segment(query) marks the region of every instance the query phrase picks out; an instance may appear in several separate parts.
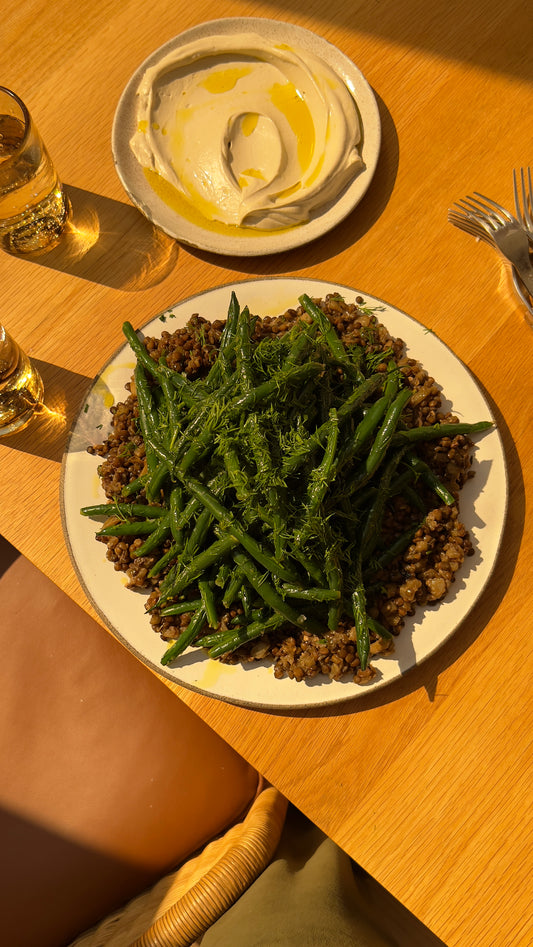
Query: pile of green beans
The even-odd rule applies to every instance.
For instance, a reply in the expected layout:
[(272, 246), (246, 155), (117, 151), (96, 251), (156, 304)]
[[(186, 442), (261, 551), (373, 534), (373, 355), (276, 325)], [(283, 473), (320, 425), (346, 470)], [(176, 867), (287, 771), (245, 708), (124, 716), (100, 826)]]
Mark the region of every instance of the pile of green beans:
[[(160, 662), (167, 666), (192, 645), (207, 649), (211, 658), (222, 656), (271, 631), (301, 629), (322, 637), (345, 617), (354, 623), (361, 671), (368, 667), (371, 636), (391, 637), (387, 630), (367, 615), (367, 592), (373, 576), (410, 544), (415, 527), (386, 547), (382, 541), (382, 523), (390, 498), (404, 491), (412, 491), (419, 480), (445, 504), (456, 500), (418, 453), (425, 440), (486, 430), (492, 422), (409, 428), (406, 419), (411, 392), (390, 351), (371, 355), (364, 345), (345, 344), (322, 309), (306, 293), (298, 300), (310, 318), (299, 320), (286, 333), (257, 340), (254, 336), (255, 317), (232, 296), (216, 357), (205, 377), (192, 380), (169, 367), (163, 354), (156, 362), (129, 322), (122, 329), (137, 360), (134, 375), (140, 428), (146, 451), (146, 473), (123, 489), (122, 499), (81, 509), (83, 516), (115, 516), (97, 535), (142, 538), (134, 555), (153, 557), (149, 577), (158, 583), (155, 607), (162, 617), (189, 614), (189, 623), (168, 647)], [(229, 628), (220, 619), (230, 611), (238, 617)]]

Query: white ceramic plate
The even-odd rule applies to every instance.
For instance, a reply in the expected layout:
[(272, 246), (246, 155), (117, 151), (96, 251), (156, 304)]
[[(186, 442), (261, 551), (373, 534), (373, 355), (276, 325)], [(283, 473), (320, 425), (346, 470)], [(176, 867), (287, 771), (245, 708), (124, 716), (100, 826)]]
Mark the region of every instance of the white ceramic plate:
[[(381, 139), (380, 117), (376, 100), (371, 88), (361, 72), (339, 49), (312, 32), (291, 24), (263, 18), (228, 18), (203, 23), (177, 36), (152, 53), (137, 69), (123, 91), (116, 110), (112, 132), (112, 150), (117, 173), (130, 199), (147, 218), (172, 237), (197, 248), (225, 255), (249, 256), (270, 254), (288, 250), (318, 238), (342, 221), (358, 204), (369, 186), (377, 164)], [(308, 223), (284, 231), (248, 236), (221, 235), (196, 225), (182, 217), (159, 197), (148, 183), (142, 169), (130, 148), (129, 142), (136, 129), (136, 90), (146, 69), (155, 65), (167, 55), (192, 40), (212, 37), (216, 49), (216, 35), (240, 33), (252, 30), (273, 43), (292, 44), (322, 59), (339, 75), (352, 91), (359, 111), (363, 137), (361, 152), (365, 167), (333, 204), (326, 207)]]
[[(144, 663), (162, 675), (189, 688), (231, 702), (259, 708), (301, 708), (332, 704), (360, 696), (395, 680), (437, 650), (456, 630), (483, 592), (496, 561), (505, 520), (507, 501), (507, 474), (501, 440), (496, 428), (478, 439), (474, 459), (475, 476), (466, 485), (461, 494), (461, 518), (470, 532), (476, 554), (466, 559), (446, 600), (420, 611), (406, 622), (392, 655), (373, 658), (378, 678), (363, 687), (347, 680), (334, 682), (322, 677), (299, 683), (289, 679), (275, 680), (271, 665), (261, 664), (228, 666), (209, 659), (201, 649), (190, 649), (173, 668), (163, 668), (159, 662), (166, 646), (151, 628), (144, 609), (145, 595), (126, 589), (124, 577), (105, 558), (105, 546), (93, 539), (99, 524), (79, 514), (80, 507), (105, 500), (97, 474), (98, 458), (86, 453), (87, 445), (100, 442), (109, 429), (109, 405), (125, 399), (124, 384), (129, 380), (135, 362), (126, 343), (110, 359), (95, 380), (72, 429), (63, 462), (61, 492), (64, 533), (81, 584), (105, 624)], [(377, 315), (393, 335), (403, 339), (411, 356), (416, 357), (445, 390), (446, 402), (461, 420), (474, 421), (492, 419), (490, 408), (470, 372), (436, 335), (399, 310), (367, 294), (340, 285), (302, 278), (276, 278), (246, 281), (213, 289), (179, 303), (145, 325), (142, 332), (152, 336), (185, 324), (195, 311), (209, 319), (225, 318), (233, 289), (242, 306), (247, 305), (253, 313), (263, 316), (279, 314), (294, 306), (303, 291), (320, 298), (331, 292), (340, 292), (349, 302), (362, 295), (367, 305), (384, 307)]]

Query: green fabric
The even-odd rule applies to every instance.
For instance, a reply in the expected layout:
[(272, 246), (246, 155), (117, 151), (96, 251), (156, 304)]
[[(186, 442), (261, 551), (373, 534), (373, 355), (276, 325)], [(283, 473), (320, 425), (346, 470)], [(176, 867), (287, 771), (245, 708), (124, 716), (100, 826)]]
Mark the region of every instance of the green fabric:
[(206, 932), (201, 941), (203, 947), (296, 947), (397, 947), (397, 942), (379, 933), (365, 909), (364, 889), (359, 885), (352, 861), (347, 855), (298, 811), (290, 807), (280, 844), (273, 860), (257, 880), (225, 914)]

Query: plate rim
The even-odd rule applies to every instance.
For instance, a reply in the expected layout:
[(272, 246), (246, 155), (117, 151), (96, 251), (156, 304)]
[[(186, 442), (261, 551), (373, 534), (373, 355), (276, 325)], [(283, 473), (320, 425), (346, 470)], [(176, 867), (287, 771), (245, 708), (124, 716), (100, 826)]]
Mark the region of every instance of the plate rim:
[[(413, 324), (419, 330), (431, 333), (470, 378), (495, 425), (490, 433), (498, 445), (505, 485), (501, 515), (501, 526), (491, 565), (478, 592), (456, 625), (428, 651), (390, 679), (382, 679), (366, 685), (357, 685), (350, 681), (341, 682), (350, 688), (350, 693), (320, 700), (273, 703), (265, 700), (256, 701), (217, 693), (191, 682), (181, 679), (162, 665), (157, 664), (145, 655), (111, 622), (104, 609), (92, 594), (73, 548), (67, 525), (67, 513), (65, 501), (65, 483), (71, 443), (84, 410), (84, 406), (99, 380), (121, 353), (128, 351), (129, 347), (126, 341), (116, 348), (91, 381), (69, 430), (61, 463), (60, 478), (60, 512), (63, 535), (70, 559), (80, 584), (90, 603), (110, 633), (116, 638), (149, 669), (174, 684), (207, 697), (250, 709), (281, 712), (292, 711), (307, 711), (352, 702), (396, 683), (425, 662), (445, 645), (456, 633), (478, 603), (492, 576), (500, 556), (509, 503), (509, 481), (506, 456), (502, 439), (495, 416), (477, 379), (472, 371), (441, 338), (403, 310), (381, 298), (340, 282), (334, 282), (317, 277), (272, 275), (264, 277), (254, 277), (216, 285), (192, 294), (168, 306), (143, 322), (136, 331), (144, 332), (145, 328), (160, 320), (163, 332), (167, 324), (161, 319), (177, 308), (184, 307), (216, 292), (229, 292), (245, 285), (283, 283), (300, 285), (302, 293), (306, 287), (314, 284), (326, 287), (328, 292), (344, 291), (382, 305)], [(326, 685), (330, 682), (326, 679), (313, 686)], [(295, 685), (304, 689), (307, 682), (303, 681)], [(423, 608), (416, 612), (419, 618), (425, 613)], [(446, 599), (435, 605), (445, 604)], [(467, 531), (473, 529), (465, 524)], [(173, 670), (179, 673), (179, 666)], [(237, 668), (245, 670), (241, 664)], [(382, 323), (388, 328), (386, 320)]]
[[(119, 97), (113, 117), (111, 133), (111, 149), (116, 173), (126, 193), (134, 205), (154, 225), (179, 242), (196, 249), (225, 256), (258, 256), (275, 254), (303, 246), (319, 238), (344, 221), (364, 197), (373, 180), (380, 154), (382, 133), (380, 111), (374, 90), (358, 65), (337, 46), (319, 34), (297, 24), (266, 17), (227, 17), (200, 22), (171, 38), (149, 54), (130, 76)], [(272, 232), (272, 236), (233, 237), (215, 234), (175, 215), (177, 221), (184, 221), (185, 233), (179, 233), (166, 222), (170, 209), (148, 185), (141, 169), (129, 146), (129, 140), (134, 130), (133, 112), (136, 90), (143, 72), (172, 50), (180, 47), (185, 41), (211, 34), (215, 27), (224, 33), (232, 33), (239, 24), (262, 25), (263, 29), (282, 29), (300, 37), (309, 49), (318, 44), (323, 54), (322, 58), (331, 65), (330, 58), (344, 65), (343, 72), (333, 66), (343, 79), (349, 76), (365, 99), (365, 116), (361, 116), (364, 137), (366, 120), (373, 137), (369, 142), (369, 153), (364, 156), (365, 168), (341, 193), (338, 198), (306, 223), (283, 231)], [(119, 128), (123, 122), (126, 126), (126, 134)], [(137, 192), (136, 183), (140, 185), (141, 195)], [(359, 102), (355, 99), (357, 108), (360, 114)], [(354, 199), (348, 199), (353, 191)], [(148, 196), (143, 200), (142, 193)]]

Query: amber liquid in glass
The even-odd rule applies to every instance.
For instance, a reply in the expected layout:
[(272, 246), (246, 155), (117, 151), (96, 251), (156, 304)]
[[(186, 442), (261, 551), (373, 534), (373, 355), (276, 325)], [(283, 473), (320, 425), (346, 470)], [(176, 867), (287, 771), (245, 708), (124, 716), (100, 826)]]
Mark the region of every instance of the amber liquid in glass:
[(35, 253), (49, 249), (58, 243), (69, 214), (68, 201), (48, 154), (37, 133), (32, 128), (24, 146), (25, 125), (19, 118), (9, 115), (0, 115), (0, 244), (3, 249), (14, 254)]
[(11, 433), (24, 427), (30, 420), (43, 397), (43, 384), (39, 374), (26, 355), (0, 324), (0, 435)]

